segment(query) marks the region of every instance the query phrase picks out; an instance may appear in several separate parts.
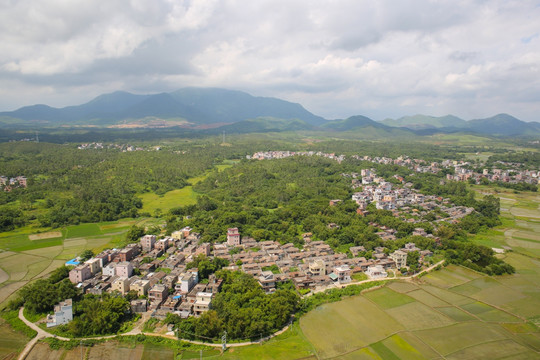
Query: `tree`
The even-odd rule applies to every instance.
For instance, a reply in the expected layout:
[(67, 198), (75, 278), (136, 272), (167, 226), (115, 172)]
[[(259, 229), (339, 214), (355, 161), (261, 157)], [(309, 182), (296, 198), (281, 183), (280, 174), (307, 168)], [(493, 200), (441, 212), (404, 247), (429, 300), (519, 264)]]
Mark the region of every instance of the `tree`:
[(144, 227), (140, 227), (136, 225), (133, 225), (127, 233), (126, 237), (126, 241), (130, 243), (137, 242), (141, 237), (145, 235), (145, 231)]
[(89, 249), (85, 250), (84, 250), (79, 257), (82, 262), (83, 262), (90, 259), (91, 258), (95, 255), (93, 251)]

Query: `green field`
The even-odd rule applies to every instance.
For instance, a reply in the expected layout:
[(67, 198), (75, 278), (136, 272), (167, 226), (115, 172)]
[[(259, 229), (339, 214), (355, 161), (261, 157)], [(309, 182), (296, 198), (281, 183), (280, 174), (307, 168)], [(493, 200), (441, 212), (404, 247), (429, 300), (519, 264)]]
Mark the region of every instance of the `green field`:
[(188, 179), (187, 181), (190, 185), (183, 188), (170, 191), (161, 196), (153, 193), (148, 193), (140, 194), (139, 196), (143, 202), (143, 206), (142, 211), (154, 214), (159, 209), (163, 214), (172, 208), (189, 205), (196, 204), (198, 195), (193, 189), (193, 185), (194, 185), (203, 180), (213, 171), (222, 171), (233, 166), (232, 164), (221, 164), (219, 165), (215, 165), (213, 170), (208, 171), (202, 175)]
[[(107, 247), (113, 247), (123, 241), (125, 234), (133, 224), (138, 222), (135, 220), (119, 220), (121, 221), (92, 224), (81, 224), (55, 230), (24, 228), (0, 234), (0, 303), (4, 303), (17, 290), (30, 281), (45, 276), (70, 259), (74, 258), (87, 248), (97, 252)], [(62, 237), (53, 237), (57, 232)], [(142, 225), (146, 220), (138, 220)]]

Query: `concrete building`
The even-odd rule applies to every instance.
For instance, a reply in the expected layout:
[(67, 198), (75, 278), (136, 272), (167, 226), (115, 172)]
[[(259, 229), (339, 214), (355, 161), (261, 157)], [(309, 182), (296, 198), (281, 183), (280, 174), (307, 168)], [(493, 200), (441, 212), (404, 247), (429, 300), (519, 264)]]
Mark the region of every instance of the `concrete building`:
[(117, 264), (116, 269), (116, 275), (120, 277), (124, 277), (128, 278), (132, 276), (133, 270), (133, 265), (129, 262), (125, 261), (127, 262), (121, 262)]
[(371, 265), (373, 266), (369, 266), (366, 272), (366, 273), (370, 278), (374, 279), (381, 278), (385, 278), (387, 277), (387, 273), (381, 265)]
[(337, 281), (341, 283), (350, 282), (351, 280), (351, 274), (352, 272), (349, 265), (345, 264), (344, 265), (338, 266), (334, 268), (334, 273), (337, 277)]
[(116, 267), (118, 263), (113, 262), (108, 264), (104, 267), (102, 269), (102, 275), (107, 276), (115, 276), (116, 274)]
[(83, 265), (79, 265), (72, 269), (69, 273), (69, 278), (71, 282), (75, 284), (80, 283), (90, 278), (91, 278), (92, 274), (90, 268), (87, 264), (81, 264)]
[(322, 259), (315, 259), (309, 263), (309, 271), (312, 275), (317, 276), (327, 275), (326, 274), (326, 265), (324, 260)]
[(140, 240), (141, 245), (144, 252), (148, 252), (152, 250), (156, 241), (156, 236), (154, 235), (144, 235)]
[(396, 263), (396, 268), (400, 269), (406, 266), (407, 260), (407, 253), (398, 249), (388, 256)]
[(166, 300), (168, 296), (168, 288), (162, 284), (156, 284), (150, 289), (148, 293), (148, 297), (151, 303), (156, 303), (160, 304)]
[(136, 292), (138, 296), (143, 296), (147, 294), (150, 286), (150, 282), (151, 281), (147, 280), (138, 279), (130, 284), (130, 290), (132, 290)]
[(275, 291), (275, 277), (272, 271), (263, 271), (261, 275), (258, 277), (258, 281), (261, 286), (266, 293), (270, 293)]
[(53, 315), (48, 314), (47, 319), (47, 327), (51, 327), (59, 325), (66, 324), (73, 320), (72, 299), (68, 299), (55, 306)]
[(126, 295), (130, 290), (130, 282), (128, 278), (124, 277), (120, 277), (113, 281), (111, 285), (111, 291), (117, 291), (121, 293), (122, 295)]
[(238, 228), (229, 228), (227, 232), (227, 244), (230, 246), (238, 246), (241, 244), (241, 240), (240, 235)]
[(101, 270), (101, 266), (102, 260), (97, 258), (93, 258), (86, 261), (85, 264), (89, 266), (92, 276)]
[(213, 295), (212, 293), (204, 292), (198, 292), (196, 298), (195, 302), (193, 306), (193, 311), (197, 317), (198, 316), (202, 314), (202, 313), (207, 311), (211, 308), (211, 304)]

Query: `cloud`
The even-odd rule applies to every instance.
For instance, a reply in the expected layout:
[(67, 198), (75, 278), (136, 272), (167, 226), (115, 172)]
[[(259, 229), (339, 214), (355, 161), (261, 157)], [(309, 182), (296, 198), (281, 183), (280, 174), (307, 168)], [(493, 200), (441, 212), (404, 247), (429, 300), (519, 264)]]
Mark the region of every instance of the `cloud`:
[(509, 112), (525, 120), (535, 120), (538, 113), (540, 43), (537, 21), (540, 11), (537, 1), (390, 1), (342, 0), (338, 1), (266, 0), (183, 0), (112, 0), (104, 1), (20, 0), (4, 2), (0, 18), (0, 108), (6, 110), (33, 103), (47, 103), (57, 106), (79, 103), (105, 92), (124, 90), (142, 93), (169, 91), (186, 86), (212, 86), (245, 90), (255, 95), (279, 97), (300, 103), (313, 112), (331, 118), (362, 114), (378, 118), (424, 112), (435, 115), (453, 113), (464, 118), (489, 116), (497, 112)]

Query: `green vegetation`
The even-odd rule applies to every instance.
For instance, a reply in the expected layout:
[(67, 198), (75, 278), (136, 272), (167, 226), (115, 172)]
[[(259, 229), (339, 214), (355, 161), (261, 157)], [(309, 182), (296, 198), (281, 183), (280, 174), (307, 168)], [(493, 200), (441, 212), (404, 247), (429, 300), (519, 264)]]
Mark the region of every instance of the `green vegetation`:
[(219, 339), (225, 329), (230, 339), (258, 339), (283, 328), (290, 319), (297, 307), (298, 297), (295, 292), (288, 290), (279, 290), (271, 294), (266, 294), (252, 276), (239, 272), (234, 273), (221, 270), (217, 275), (224, 279), (223, 289), (217, 294), (212, 302), (212, 310), (207, 311), (197, 318), (191, 317), (179, 322), (178, 327), (180, 337), (190, 339), (204, 339), (208, 340)]

